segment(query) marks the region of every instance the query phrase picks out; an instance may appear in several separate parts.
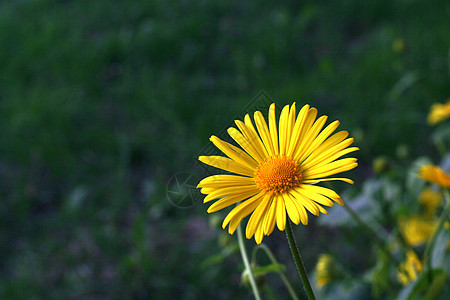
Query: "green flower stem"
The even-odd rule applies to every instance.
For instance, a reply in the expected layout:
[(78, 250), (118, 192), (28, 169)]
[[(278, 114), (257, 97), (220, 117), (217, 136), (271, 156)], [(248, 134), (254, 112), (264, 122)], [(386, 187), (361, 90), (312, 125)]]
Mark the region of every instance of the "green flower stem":
[(309, 300), (317, 299), (315, 297), (308, 278), (307, 273), (303, 264), (295, 238), (293, 234), (290, 220), (288, 220), (286, 226), (286, 234), (290, 247), (296, 266), (304, 287)]
[(394, 257), (392, 253), (388, 250), (386, 246), (382, 241), (373, 231), (370, 227), (368, 227), (354, 211), (349, 205), (343, 205), (344, 208), (351, 216), (357, 223), (368, 235), (377, 245), (387, 258), (393, 262), (398, 266), (399, 264), (398, 260)]
[(250, 282), (253, 293), (255, 297), (255, 299), (259, 300), (261, 299), (257, 285), (248, 259), (244, 242), (242, 230), (240, 224), (237, 229), (237, 232), (238, 242), (242, 258), (246, 269), (249, 275)]
[(432, 266), (432, 257), (431, 253), (435, 243), (437, 239), (437, 237), (443, 226), (448, 219), (448, 215), (450, 211), (450, 198), (449, 191), (445, 190), (444, 194), (445, 198), (445, 207), (441, 215), (440, 220), (435, 230), (426, 247), (424, 254), (424, 265), (426, 266), (428, 270), (431, 270)]
[[(252, 254), (252, 265), (256, 265), (256, 254), (259, 249), (262, 249), (265, 253), (266, 255), (273, 264), (278, 264), (278, 262), (275, 258), (271, 251), (266, 245), (262, 244), (254, 248)], [(293, 300), (299, 300), (299, 299), (289, 281), (282, 271), (278, 271), (280, 272), (277, 272), (285, 285), (291, 296)]]

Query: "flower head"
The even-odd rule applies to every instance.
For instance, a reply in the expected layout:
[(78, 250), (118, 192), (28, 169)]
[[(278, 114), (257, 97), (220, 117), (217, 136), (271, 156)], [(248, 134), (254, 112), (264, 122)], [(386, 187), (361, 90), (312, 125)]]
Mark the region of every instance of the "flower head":
[(440, 186), (443, 188), (449, 188), (450, 186), (450, 175), (444, 172), (440, 167), (430, 164), (429, 165), (425, 165), (421, 167), (418, 177), (435, 184)]
[(334, 259), (331, 255), (327, 254), (320, 254), (319, 258), (315, 268), (317, 284), (318, 287), (321, 288), (331, 282), (335, 279), (341, 275), (338, 274), (342, 273), (338, 270), (336, 263)]
[(443, 198), (441, 193), (432, 189), (433, 188), (427, 187), (420, 193), (419, 197), (419, 201), (421, 204), (424, 210), (424, 216), (428, 218), (432, 218), (435, 214), (437, 209), (441, 204)]
[(437, 225), (437, 221), (430, 220), (421, 216), (412, 216), (412, 217), (402, 220), (399, 223), (400, 231), (404, 237), (407, 242), (412, 246), (420, 245), (426, 243), (435, 231)]
[(348, 138), (348, 132), (342, 131), (333, 134), (339, 124), (338, 120), (333, 122), (323, 129), (328, 116), (322, 116), (316, 120), (317, 110), (306, 105), (296, 114), (296, 104), (284, 106), (280, 116), (278, 128), (275, 113), (275, 104), (270, 105), (267, 124), (261, 112), (254, 112), (255, 127), (248, 113), (243, 121), (235, 120), (238, 129), (231, 127), (227, 131), (240, 148), (212, 136), (209, 140), (227, 156), (200, 156), (199, 161), (234, 174), (213, 175), (201, 180), (198, 186), (205, 195), (204, 203), (219, 199), (207, 209), (209, 213), (217, 211), (229, 206), (239, 203), (226, 217), (222, 225), (223, 229), (229, 224), (229, 233), (232, 234), (243, 219), (251, 214), (246, 230), (246, 238), (254, 236), (257, 243), (261, 243), (263, 236), (271, 234), (276, 224), (279, 230), (285, 230), (287, 215), (296, 224), (302, 222), (305, 226), (308, 222), (307, 210), (313, 214), (327, 213), (323, 206), (334, 206), (332, 200), (343, 206), (340, 196), (332, 190), (314, 184), (324, 181), (339, 180), (350, 183), (354, 182), (346, 178), (330, 178), (329, 176), (356, 168), (357, 163), (355, 158), (340, 158), (344, 155), (360, 149), (356, 147), (349, 147), (353, 142), (353, 138)]
[(434, 125), (450, 117), (450, 99), (448, 102), (444, 104), (438, 103), (432, 104), (430, 112), (428, 116), (428, 122), (430, 125)]
[(413, 251), (409, 251), (406, 255), (406, 260), (402, 263), (400, 264), (399, 269), (397, 275), (400, 282), (404, 285), (406, 285), (412, 281), (416, 280), (419, 274), (421, 274), (423, 267), (422, 263), (417, 256)]

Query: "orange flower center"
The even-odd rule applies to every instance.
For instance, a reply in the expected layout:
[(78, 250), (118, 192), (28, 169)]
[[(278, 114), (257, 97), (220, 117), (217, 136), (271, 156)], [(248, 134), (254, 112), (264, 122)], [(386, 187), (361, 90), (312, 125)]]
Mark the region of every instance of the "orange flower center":
[(255, 173), (255, 182), (260, 189), (271, 194), (279, 194), (299, 185), (301, 181), (302, 177), (301, 169), (298, 163), (287, 156), (282, 156), (276, 155), (267, 158), (265, 161), (260, 164)]

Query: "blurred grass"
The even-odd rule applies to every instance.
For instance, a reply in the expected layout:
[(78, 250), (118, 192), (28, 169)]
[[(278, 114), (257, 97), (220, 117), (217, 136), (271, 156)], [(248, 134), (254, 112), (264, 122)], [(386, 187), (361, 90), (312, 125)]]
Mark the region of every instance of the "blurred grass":
[[(241, 3), (237, 1), (81, 1), (23, 0), (0, 3), (0, 170), (0, 256), (0, 297), (9, 299), (114, 298), (166, 298), (180, 296), (187, 298), (230, 298), (250, 295), (243, 289), (235, 289), (239, 279), (239, 257), (229, 258), (231, 263), (204, 270), (198, 268), (203, 260), (220, 250), (215, 241), (218, 233), (209, 227), (202, 204), (182, 211), (166, 201), (166, 183), (174, 173), (192, 170), (195, 159), (211, 134), (220, 132), (234, 118), (243, 118), (242, 110), (260, 90), (265, 90), (280, 105), (294, 101), (313, 105), (356, 137), (361, 161), (360, 176), (367, 176), (372, 159), (380, 154), (395, 157), (398, 146), (408, 145), (409, 158), (434, 151), (427, 139), (431, 131), (425, 122), (430, 103), (444, 101), (449, 95), (450, 6), (448, 1), (304, 1), (300, 4), (293, 0), (276, 5), (268, 1)], [(310, 249), (304, 256), (315, 259), (316, 249)]]

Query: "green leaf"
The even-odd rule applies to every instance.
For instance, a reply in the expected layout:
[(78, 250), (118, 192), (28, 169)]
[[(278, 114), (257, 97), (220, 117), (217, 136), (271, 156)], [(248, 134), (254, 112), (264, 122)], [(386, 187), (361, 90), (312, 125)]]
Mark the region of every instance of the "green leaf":
[(450, 235), (449, 231), (443, 228), (438, 235), (435, 243), (431, 253), (432, 261), (432, 267), (435, 268), (445, 266), (449, 266), (444, 264), (445, 259)]
[[(376, 179), (369, 179), (364, 183), (362, 192), (351, 200), (345, 202), (345, 205), (349, 205), (361, 218), (369, 222), (376, 220), (380, 213), (380, 208), (376, 201), (373, 201), (381, 187), (380, 181)], [(335, 206), (329, 210), (329, 215), (325, 218), (319, 218), (319, 223), (323, 225), (332, 226), (338, 225), (349, 226), (357, 226), (353, 219), (342, 207)]]
[(419, 172), (421, 166), (432, 163), (429, 159), (430, 158), (421, 157), (414, 161), (412, 165), (409, 169), (407, 174), (406, 185), (407, 189), (411, 194), (412, 195), (419, 195), (420, 193), (423, 189), (425, 185), (425, 181), (417, 176)]
[(213, 265), (221, 263), (226, 257), (232, 254), (237, 251), (239, 247), (237, 243), (232, 243), (225, 247), (224, 247), (220, 253), (213, 255), (209, 257), (202, 262), (200, 266), (201, 269), (205, 269), (210, 266)]
[(430, 300), (437, 299), (441, 295), (442, 291), (445, 286), (447, 276), (446, 272), (442, 269), (434, 269), (423, 273), (418, 279), (407, 286), (401, 291), (398, 297), (398, 300), (408, 300), (425, 299)]
[(285, 266), (282, 264), (278, 263), (274, 263), (265, 266), (259, 267), (257, 267), (253, 269), (253, 273), (256, 275), (263, 275), (268, 273), (275, 272), (277, 273), (282, 272), (285, 270)]

